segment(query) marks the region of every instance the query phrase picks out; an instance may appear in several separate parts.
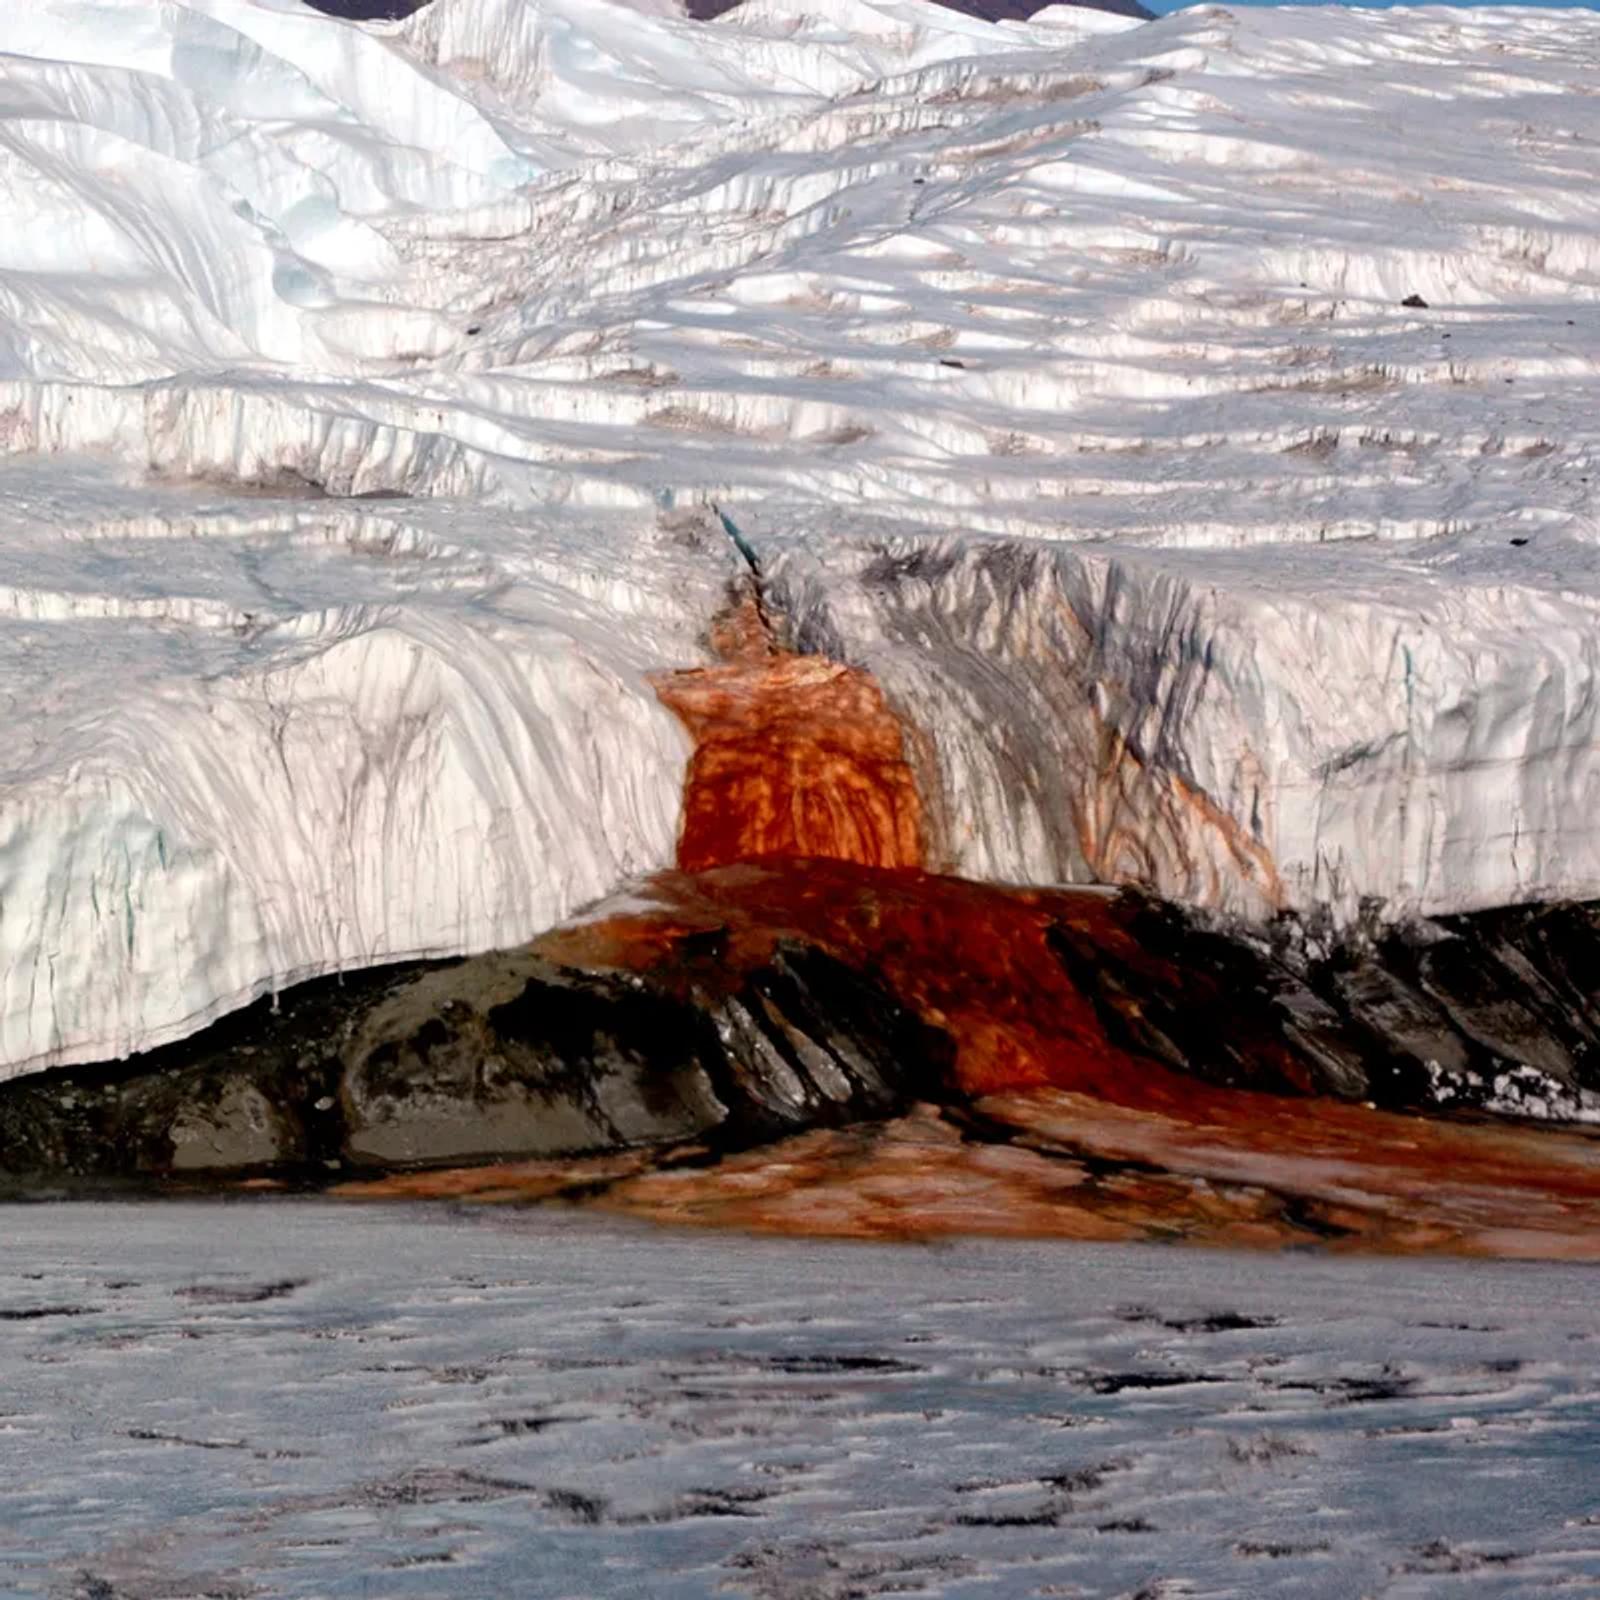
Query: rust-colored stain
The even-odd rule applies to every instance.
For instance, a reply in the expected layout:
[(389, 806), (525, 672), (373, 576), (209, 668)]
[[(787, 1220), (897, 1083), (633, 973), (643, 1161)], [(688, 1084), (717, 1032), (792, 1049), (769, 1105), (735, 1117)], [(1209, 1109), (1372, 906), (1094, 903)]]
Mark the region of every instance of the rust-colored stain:
[(868, 870), (834, 860), (768, 861), (700, 872), (660, 874), (644, 891), (660, 907), (556, 930), (536, 942), (541, 954), (567, 965), (653, 972), (654, 979), (713, 991), (767, 960), (781, 939), (806, 940), (876, 979), (905, 1006), (947, 1033), (956, 1047), (957, 1088), (972, 1095), (1050, 1084), (1110, 1096), (1151, 1092), (1152, 1079), (1169, 1080), (1175, 1093), (1192, 1081), (1123, 1051), (1109, 1040), (1093, 1006), (1070, 981), (1045, 939), (1051, 924), (1070, 916), (1105, 940), (1122, 937), (1120, 904), (1104, 894), (1004, 889), (909, 868)]
[(1193, 897), (1213, 906), (1226, 900), (1224, 876), (1253, 890), (1263, 908), (1279, 909), (1287, 902), (1282, 880), (1269, 848), (1209, 796), (1171, 770), (1148, 767), (1129, 745), (1125, 735), (1096, 716), (1097, 742), (1094, 761), (1084, 763), (1076, 819), (1079, 846), (1085, 862), (1100, 882), (1148, 887), (1187, 881)]
[[(1322, 1103), (1286, 1101), (1260, 1123), (1241, 1123), (1214, 1149), (1215, 1126), (1202, 1114), (1193, 1119), (1124, 1110), (1047, 1089), (979, 1103), (986, 1137), (974, 1139), (929, 1107), (888, 1125), (815, 1132), (717, 1165), (648, 1171), (615, 1186), (601, 1201), (606, 1208), (673, 1222), (857, 1238), (909, 1238), (960, 1235), (1166, 1241), (1243, 1248), (1302, 1246), (1391, 1254), (1438, 1253), (1600, 1261), (1600, 1148), (1578, 1134), (1435, 1125), (1369, 1111), (1374, 1127), (1314, 1127)], [(1287, 1135), (1287, 1151), (1273, 1148), (1273, 1135)]]
[[(1050, 927), (1064, 927), (1142, 973), (1152, 990), (1177, 983), (1223, 1027), (1240, 1027), (1228, 994), (1191, 972), (1178, 973), (1138, 948), (1128, 901), (1093, 891), (1004, 889), (912, 870), (864, 870), (843, 862), (809, 861), (661, 875), (644, 892), (657, 906), (547, 934), (539, 943), (549, 957), (581, 966), (643, 971), (687, 989), (733, 985), (784, 939), (805, 939), (871, 976), (904, 1005), (947, 1034), (955, 1048), (955, 1088), (1011, 1142), (965, 1140), (932, 1112), (887, 1127), (818, 1132), (706, 1166), (637, 1171), (616, 1181), (601, 1204), (669, 1219), (801, 1232), (882, 1237), (960, 1232), (1099, 1238), (1169, 1238), (1246, 1247), (1315, 1242), (1330, 1247), (1600, 1259), (1600, 1139), (1589, 1132), (1419, 1117), (1323, 1099), (1215, 1086), (1119, 1047), (1045, 939)], [(394, 1181), (430, 1193), (438, 1183), (506, 1189), (507, 1179), (429, 1176)], [(1240, 1040), (1258, 1058), (1288, 1068), (1277, 1039)], [(548, 1164), (536, 1164), (520, 1181), (549, 1193)]]
[(719, 622), (712, 641), (721, 659), (715, 666), (663, 674), (654, 681), (658, 696), (684, 723), (695, 740), (684, 798), (678, 864), (688, 871), (762, 857), (816, 857), (884, 867), (917, 866), (923, 863), (922, 811), (898, 720), (869, 674), (823, 657), (790, 653), (774, 647), (753, 600), (747, 600)]
[(581, 1196), (583, 1205), (666, 1223), (838, 1238), (913, 1239), (963, 1235), (1164, 1242), (1267, 1249), (1312, 1245), (1332, 1251), (1600, 1261), (1600, 1144), (1576, 1131), (1441, 1125), (1357, 1108), (1349, 1125), (1319, 1126), (1326, 1102), (1281, 1101), (1258, 1123), (1240, 1120), (1220, 1135), (1215, 1122), (1117, 1108), (1049, 1089), (980, 1101), (984, 1138), (973, 1138), (958, 1118), (926, 1106), (892, 1122), (812, 1132), (707, 1164), (700, 1158), (654, 1165), (647, 1154), (412, 1173), (344, 1187), (347, 1195), (521, 1203)]
[[(345, 1193), (520, 1201), (582, 1196), (583, 1203), (662, 1220), (846, 1237), (893, 1238), (969, 1233), (1099, 1239), (1161, 1239), (1258, 1248), (1313, 1242), (1326, 1247), (1600, 1260), (1600, 1140), (1585, 1133), (1428, 1119), (1301, 1095), (1218, 1087), (1122, 1047), (1071, 972), (1111, 955), (1129, 983), (1117, 1006), (1167, 994), (1210, 1017), (1267, 1082), (1310, 1090), (1302, 1066), (1280, 1039), (1233, 1002), (1224, 978), (1178, 968), (1141, 946), (1131, 902), (1099, 891), (1003, 888), (922, 871), (925, 824), (900, 727), (875, 682), (855, 668), (777, 650), (753, 600), (718, 624), (718, 665), (659, 678), (656, 692), (694, 734), (677, 870), (649, 880), (619, 913), (548, 932), (534, 946), (553, 961), (581, 969), (649, 973), (652, 984), (694, 999), (730, 993), (785, 940), (805, 941), (850, 966), (950, 1041), (952, 1083), (928, 1083), (964, 1104), (922, 1107), (890, 1123), (820, 1131), (710, 1162), (706, 1151), (626, 1154), (402, 1175), (346, 1187)], [(1084, 856), (1108, 877), (1145, 876), (1128, 793), (1138, 767), (1120, 740), (1101, 763), (1097, 802), (1080, 818)], [(1282, 894), (1270, 854), (1205, 797), (1172, 780), (1164, 837), (1221, 839), (1223, 852), (1195, 869), (1240, 873), (1272, 905)]]

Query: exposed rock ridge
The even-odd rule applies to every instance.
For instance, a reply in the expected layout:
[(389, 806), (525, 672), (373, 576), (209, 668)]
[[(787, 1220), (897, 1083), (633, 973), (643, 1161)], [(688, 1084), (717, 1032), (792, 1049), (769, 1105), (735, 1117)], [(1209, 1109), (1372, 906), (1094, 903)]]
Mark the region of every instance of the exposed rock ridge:
[(884, 1114), (940, 1083), (944, 1042), (881, 989), (813, 944), (780, 941), (757, 969), (729, 973), (717, 934), (694, 929), (675, 948), (676, 960), (654, 976), (563, 964), (532, 947), (435, 966), (405, 966), (303, 985), (273, 1004), (262, 1001), (195, 1037), (120, 1065), (67, 1069), (0, 1086), (0, 1173), (96, 1176), (275, 1170), (317, 1180), (342, 1171), (670, 1145), (708, 1138), (724, 1149), (766, 1141), (800, 1129)]
[(811, 1128), (894, 1114), (919, 1101), (958, 1106), (977, 1096), (1054, 1089), (1138, 1113), (1252, 1120), (1265, 1150), (1286, 1097), (1317, 1095), (1425, 1112), (1460, 1109), (1541, 1119), (1600, 1118), (1600, 1010), (1590, 975), (1600, 961), (1600, 909), (1567, 905), (1470, 916), (1324, 944), (1294, 918), (1279, 924), (1277, 942), (1199, 925), (1191, 915), (1132, 895), (1004, 890), (913, 872), (807, 860), (669, 875), (520, 951), (316, 982), (230, 1018), (205, 1034), (116, 1067), (68, 1069), (0, 1087), (0, 1168), (14, 1175), (280, 1171), (318, 1180), (343, 1172), (502, 1158), (689, 1148), (710, 1156)]

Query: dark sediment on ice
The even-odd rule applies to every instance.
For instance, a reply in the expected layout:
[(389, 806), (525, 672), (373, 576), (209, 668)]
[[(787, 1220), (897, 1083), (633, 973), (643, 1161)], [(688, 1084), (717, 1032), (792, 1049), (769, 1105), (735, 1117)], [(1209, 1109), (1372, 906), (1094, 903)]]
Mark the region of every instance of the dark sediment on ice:
[(432, 0), (303, 0), (310, 9), (337, 18), (356, 21), (398, 20), (409, 16), (429, 4)]
[[(1056, 0), (935, 0), (948, 9), (986, 21), (1026, 20)], [(1060, 0), (1068, 6), (1098, 10), (1142, 20), (1152, 20), (1155, 14), (1134, 0)], [(734, 10), (743, 0), (686, 0), (685, 11), (695, 20), (711, 20)], [(323, 4), (336, 4), (339, 0), (323, 0)]]
[[(312, 9), (340, 19), (359, 21), (395, 20), (407, 17), (429, 4), (432, 0), (303, 0)], [(1026, 20), (1053, 0), (975, 0), (938, 0), (950, 9), (989, 21)], [(1059, 0), (1059, 2), (1141, 19), (1151, 19), (1154, 14), (1134, 0)], [(734, 9), (741, 0), (686, 0), (685, 13), (694, 20), (712, 20)]]

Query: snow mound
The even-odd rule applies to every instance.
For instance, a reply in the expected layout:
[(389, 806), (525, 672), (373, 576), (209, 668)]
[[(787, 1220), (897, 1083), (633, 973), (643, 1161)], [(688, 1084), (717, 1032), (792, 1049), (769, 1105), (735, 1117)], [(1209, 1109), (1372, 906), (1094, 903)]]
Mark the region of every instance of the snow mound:
[(1126, 881), (1241, 914), (1367, 900), (1431, 912), (1600, 889), (1596, 484), (1600, 486), (1600, 17), (1583, 11), (1195, 11), (1147, 24), (1066, 6), (996, 25), (917, 0), (750, 1), (712, 25), (600, 0), (438, 0), (404, 20), (357, 26), (278, 0), (35, 0), (0, 19), (0, 439), (8, 458), (0, 582), (0, 1073), (147, 1046), (296, 975), (514, 940), (671, 855), (686, 746), (646, 675), (695, 662), (738, 556), (684, 511), (717, 503), (737, 526), (798, 638), (875, 671), (910, 730), (941, 866), (1008, 879)]

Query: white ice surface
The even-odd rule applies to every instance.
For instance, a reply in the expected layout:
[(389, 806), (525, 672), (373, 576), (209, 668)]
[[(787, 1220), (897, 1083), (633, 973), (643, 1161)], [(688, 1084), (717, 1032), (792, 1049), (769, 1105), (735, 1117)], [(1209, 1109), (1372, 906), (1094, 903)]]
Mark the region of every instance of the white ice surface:
[(0, 831), (0, 1074), (147, 1045), (271, 985), (355, 962), (514, 940), (670, 855), (685, 746), (642, 674), (692, 662), (731, 568), (728, 548), (683, 546), (661, 513), (716, 501), (735, 519), (806, 640), (873, 667), (912, 728), (941, 866), (1013, 880), (1141, 879), (1168, 895), (1254, 915), (1279, 905), (1441, 910), (1599, 890), (1600, 20), (1588, 11), (1195, 10), (1144, 26), (1078, 9), (992, 26), (916, 0), (753, 3), (709, 26), (594, 0), (439, 0), (403, 23), (353, 27), (278, 0), (34, 0), (0, 14)]
[(1471, 1262), (1388, 1262), (1069, 1245), (835, 1246), (617, 1228), (593, 1218), (369, 1208), (280, 1198), (256, 1203), (12, 1207), (0, 1274), (0, 1592), (19, 1597), (271, 1596), (275, 1600), (460, 1597), (836, 1600), (885, 1596), (1205, 1600), (1556, 1600), (1600, 1591), (1600, 1318), (1593, 1270)]
[(76, 474), (69, 528), (50, 523), (61, 474), (16, 469), (0, 506), (0, 683), (14, 733), (0, 755), (0, 907), (7, 959), (0, 969), (0, 1051), (10, 1062), (117, 1054), (187, 1032), (266, 989), (322, 972), (525, 939), (617, 883), (671, 860), (688, 742), (644, 677), (663, 661), (696, 659), (704, 620), (724, 593), (727, 542), (599, 518), (582, 522), (444, 503), (252, 500), (141, 488)]

